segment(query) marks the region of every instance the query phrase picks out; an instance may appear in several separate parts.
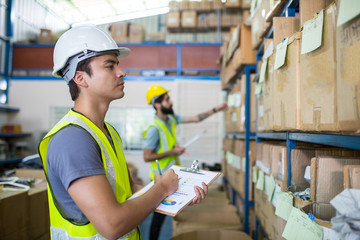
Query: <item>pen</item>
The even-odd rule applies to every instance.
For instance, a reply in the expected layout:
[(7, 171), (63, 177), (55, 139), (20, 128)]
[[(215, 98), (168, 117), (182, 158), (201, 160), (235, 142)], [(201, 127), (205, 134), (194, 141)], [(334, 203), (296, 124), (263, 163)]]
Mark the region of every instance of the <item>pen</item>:
[(161, 171), (158, 160), (156, 160), (156, 162), (159, 174), (162, 175)]

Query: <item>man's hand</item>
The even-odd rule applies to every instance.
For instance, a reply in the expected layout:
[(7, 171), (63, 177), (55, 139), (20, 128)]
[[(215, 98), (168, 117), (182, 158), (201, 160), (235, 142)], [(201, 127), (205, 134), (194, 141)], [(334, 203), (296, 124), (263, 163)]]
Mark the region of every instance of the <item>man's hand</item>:
[(157, 174), (155, 174), (154, 179), (154, 184), (161, 184), (163, 190), (164, 189), (165, 191), (167, 196), (168, 196), (175, 192), (178, 188), (179, 180), (178, 181), (178, 176), (174, 171), (173, 169), (170, 169), (166, 171), (161, 175)]
[(194, 190), (196, 194), (196, 195), (193, 199), (191, 203), (189, 205), (197, 204), (201, 202), (206, 196), (208, 193), (208, 187), (203, 181), (202, 184), (203, 188), (198, 187), (200, 186), (196, 186), (195, 185)]
[(219, 105), (214, 108), (216, 112), (224, 111), (228, 109), (228, 107), (227, 103), (223, 103)]
[(173, 146), (175, 147), (171, 150), (173, 155), (180, 155), (184, 153), (185, 152), (185, 148), (179, 147), (181, 146), (175, 145), (177, 146)]

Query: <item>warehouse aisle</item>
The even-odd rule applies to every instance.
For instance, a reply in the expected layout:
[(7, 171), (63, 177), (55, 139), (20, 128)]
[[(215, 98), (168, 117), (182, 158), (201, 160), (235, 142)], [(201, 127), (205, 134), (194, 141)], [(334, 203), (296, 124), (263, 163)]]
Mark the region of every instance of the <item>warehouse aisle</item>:
[[(158, 240), (167, 240), (172, 237), (172, 217), (167, 215), (162, 226), (162, 228)], [(144, 221), (140, 226), (142, 240), (149, 240), (149, 231), (152, 218), (153, 214), (150, 214)]]

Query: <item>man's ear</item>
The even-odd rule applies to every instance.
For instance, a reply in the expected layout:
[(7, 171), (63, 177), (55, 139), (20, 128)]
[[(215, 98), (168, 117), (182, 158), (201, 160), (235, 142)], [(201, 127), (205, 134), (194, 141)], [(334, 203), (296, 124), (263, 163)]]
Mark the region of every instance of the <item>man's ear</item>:
[(161, 103), (156, 102), (153, 104), (154, 106), (157, 110), (161, 108)]
[(83, 71), (77, 71), (76, 70), (75, 75), (73, 79), (74, 81), (78, 86), (87, 87), (87, 84), (85, 76), (87, 74)]

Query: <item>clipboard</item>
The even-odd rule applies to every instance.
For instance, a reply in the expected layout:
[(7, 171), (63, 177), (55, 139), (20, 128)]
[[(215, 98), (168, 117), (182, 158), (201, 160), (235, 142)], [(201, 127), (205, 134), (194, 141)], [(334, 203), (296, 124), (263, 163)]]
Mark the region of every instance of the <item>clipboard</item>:
[[(217, 172), (197, 169), (194, 172), (194, 169), (188, 168), (181, 166), (175, 166), (175, 165), (171, 167), (179, 177), (179, 186), (178, 190), (171, 195), (164, 199), (160, 205), (155, 209), (155, 213), (156, 212), (171, 216), (175, 216), (180, 213), (183, 209), (191, 203), (193, 199), (196, 195), (194, 191), (194, 186), (201, 186), (201, 182), (203, 182), (209, 186), (213, 182), (221, 175), (221, 172)], [(128, 200), (138, 197), (142, 195), (147, 191), (154, 185), (154, 180), (147, 185), (143, 188), (131, 196)], [(195, 160), (192, 167), (198, 166), (198, 162), (199, 161)]]

